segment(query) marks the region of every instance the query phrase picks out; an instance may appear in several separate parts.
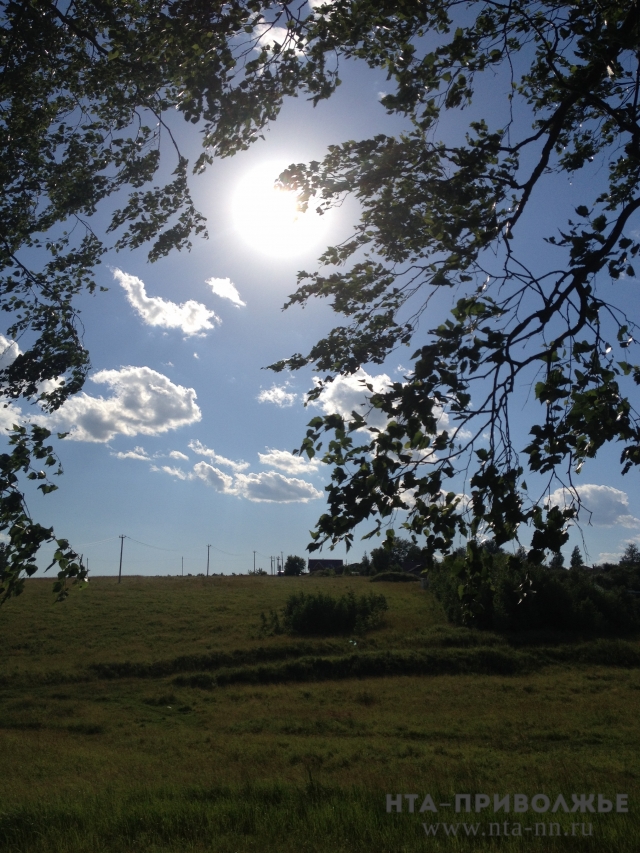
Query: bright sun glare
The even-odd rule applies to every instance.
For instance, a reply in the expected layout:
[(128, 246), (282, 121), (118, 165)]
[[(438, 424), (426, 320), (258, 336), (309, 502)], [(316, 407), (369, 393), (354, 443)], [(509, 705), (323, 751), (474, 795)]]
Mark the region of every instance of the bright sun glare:
[(234, 226), (243, 240), (257, 251), (276, 257), (285, 257), (297, 255), (309, 250), (321, 242), (329, 223), (329, 215), (320, 216), (311, 208), (303, 214), (298, 210), (295, 193), (278, 189), (273, 185), (281, 171), (288, 165), (289, 161), (262, 164), (248, 172), (237, 185), (232, 201), (232, 214)]

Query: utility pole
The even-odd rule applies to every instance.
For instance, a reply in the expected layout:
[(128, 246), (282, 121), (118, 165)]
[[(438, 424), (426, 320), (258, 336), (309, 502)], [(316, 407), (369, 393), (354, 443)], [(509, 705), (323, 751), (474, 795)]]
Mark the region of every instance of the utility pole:
[(206, 575), (208, 578), (209, 574), (209, 559), (210, 549), (211, 545), (209, 543), (207, 546), (207, 564)]
[(122, 583), (121, 582), (122, 565), (123, 553), (123, 547), (125, 535), (120, 535), (119, 538), (121, 539), (120, 560), (119, 567), (118, 584)]
[(283, 553), (281, 550), (281, 569), (284, 574), (284, 560)]
[(253, 554), (253, 571), (255, 575), (256, 567), (256, 552), (254, 549)]

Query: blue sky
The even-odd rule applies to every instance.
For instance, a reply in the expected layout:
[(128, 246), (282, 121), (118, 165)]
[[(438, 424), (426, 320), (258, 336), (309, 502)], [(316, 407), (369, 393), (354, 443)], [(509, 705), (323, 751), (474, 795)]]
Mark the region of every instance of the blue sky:
[[(357, 377), (336, 382), (321, 407), (304, 408), (304, 395), (312, 385), (312, 373), (272, 374), (265, 365), (308, 348), (332, 327), (336, 319), (324, 303), (281, 311), (287, 296), (295, 290), (298, 269), (311, 269), (325, 245), (347, 236), (358, 212), (351, 202), (335, 212), (324, 232), (309, 240), (303, 251), (266, 251), (260, 224), (251, 223), (250, 210), (238, 213), (237, 191), (250, 172), (272, 163), (275, 174), (289, 163), (320, 159), (329, 144), (382, 132), (396, 133), (403, 125), (378, 104), (387, 85), (383, 75), (348, 66), (336, 96), (315, 108), (303, 100), (287, 102), (279, 119), (252, 149), (216, 164), (193, 183), (196, 205), (208, 220), (209, 240), (196, 240), (193, 250), (149, 264), (144, 250), (107, 254), (96, 279), (109, 292), (83, 296), (79, 303), (93, 370), (84, 390), (46, 423), (72, 433), (56, 446), (65, 471), (56, 493), (28, 495), (32, 514), (84, 554), (94, 575), (117, 573), (121, 534), (125, 534), (124, 573), (177, 574), (183, 557), (185, 574), (205, 571), (208, 543), (211, 547), (211, 572), (244, 573), (255, 565), (268, 569), (270, 555), (304, 554), (312, 526), (324, 509), (323, 490), (329, 478), (325, 466), (306, 463), (290, 454), (304, 436), (306, 422), (320, 411), (349, 411), (363, 399)], [(614, 449), (582, 471), (580, 490), (593, 515), (582, 531), (591, 561), (618, 554), (626, 541), (640, 541), (640, 499), (634, 474), (621, 478)], [(570, 209), (579, 202), (579, 189), (564, 178), (548, 184), (548, 197), (540, 198), (529, 223), (533, 237), (543, 232), (549, 203)], [(412, 350), (395, 352), (386, 365), (366, 368), (381, 387), (387, 376), (397, 380)], [(184, 151), (193, 157), (200, 143), (192, 126), (175, 125)], [(514, 424), (523, 428), (519, 446), (526, 444), (527, 393), (523, 391), (522, 413)], [(377, 543), (357, 542), (349, 558), (355, 560)], [(455, 116), (442, 132), (459, 133), (460, 119)], [(447, 294), (433, 310), (448, 310), (454, 297)], [(575, 529), (566, 553), (583, 539)], [(619, 285), (635, 300), (631, 282)], [(342, 546), (329, 556), (346, 556)], [(484, 101), (487, 114), (496, 108)], [(17, 413), (4, 410), (8, 421)], [(49, 562), (45, 548), (41, 564)]]

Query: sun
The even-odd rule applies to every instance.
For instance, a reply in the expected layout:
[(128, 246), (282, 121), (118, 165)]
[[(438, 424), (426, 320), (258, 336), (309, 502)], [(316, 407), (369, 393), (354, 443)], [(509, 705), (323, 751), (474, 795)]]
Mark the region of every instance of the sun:
[(303, 213), (298, 209), (296, 193), (274, 187), (277, 176), (290, 164), (291, 160), (264, 163), (245, 174), (237, 186), (233, 195), (231, 208), (233, 224), (241, 239), (254, 250), (273, 257), (291, 257), (308, 251), (321, 243), (329, 224), (329, 215), (320, 216), (312, 208)]

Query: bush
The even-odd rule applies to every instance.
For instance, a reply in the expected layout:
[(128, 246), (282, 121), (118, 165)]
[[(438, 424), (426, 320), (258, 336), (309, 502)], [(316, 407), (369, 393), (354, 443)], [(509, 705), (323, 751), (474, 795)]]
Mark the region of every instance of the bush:
[(378, 594), (372, 594), (356, 597), (352, 591), (338, 599), (326, 594), (294, 594), (289, 597), (280, 617), (272, 613), (270, 621), (263, 616), (263, 626), (267, 628), (272, 627), (274, 631), (283, 630), (290, 634), (309, 635), (326, 635), (345, 634), (372, 629), (380, 625), (388, 606), (385, 596)]
[(420, 577), (410, 573), (390, 571), (380, 573), (371, 577), (371, 582), (397, 582), (418, 581)]
[(463, 608), (459, 593), (461, 557), (448, 558), (430, 574), (431, 585), (442, 604), (450, 621), (456, 624), (472, 624), (476, 627), (506, 632), (546, 629), (565, 630), (588, 634), (618, 635), (640, 630), (640, 603), (627, 593), (626, 576), (618, 586), (614, 572), (608, 577), (577, 568), (567, 571), (532, 565), (521, 559), (512, 559), (501, 553), (488, 561), (488, 576), (480, 597), (480, 606), (472, 623)]

